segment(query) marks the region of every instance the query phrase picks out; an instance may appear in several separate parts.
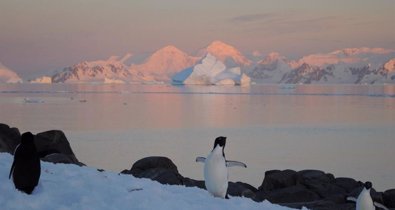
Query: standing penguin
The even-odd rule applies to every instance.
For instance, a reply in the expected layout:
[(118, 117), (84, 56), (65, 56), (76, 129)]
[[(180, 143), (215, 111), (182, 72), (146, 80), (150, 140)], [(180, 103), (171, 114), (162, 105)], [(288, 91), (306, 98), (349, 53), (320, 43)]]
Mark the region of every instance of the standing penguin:
[(225, 158), (224, 148), (226, 143), (226, 137), (221, 136), (216, 138), (213, 149), (207, 157), (208, 158), (200, 157), (196, 157), (196, 162), (204, 162), (204, 171), (205, 185), (207, 190), (215, 197), (219, 197), (228, 199), (227, 191), (228, 185), (228, 174), (227, 167), (236, 166), (247, 167), (246, 164), (236, 161), (227, 161)]
[(356, 202), (356, 210), (375, 210), (376, 208), (377, 207), (385, 210), (389, 210), (385, 206), (379, 203), (373, 201), (371, 196), (370, 193), (372, 187), (372, 183), (368, 181), (369, 182), (365, 182), (364, 187), (358, 197), (358, 198), (351, 197), (347, 197), (347, 200)]
[(10, 170), (9, 178), (12, 176), (14, 184), (17, 189), (22, 191), (30, 195), (34, 189), (38, 184), (41, 172), (40, 160), (37, 151), (34, 141), (34, 137), (32, 133), (27, 132), (22, 134), (21, 142), (16, 148), (14, 152), (14, 160)]

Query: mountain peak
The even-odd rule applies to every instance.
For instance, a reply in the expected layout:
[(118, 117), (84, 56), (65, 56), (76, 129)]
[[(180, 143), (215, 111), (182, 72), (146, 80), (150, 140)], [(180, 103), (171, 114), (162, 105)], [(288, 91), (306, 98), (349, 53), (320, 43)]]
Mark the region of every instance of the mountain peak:
[(145, 60), (145, 62), (141, 64), (132, 66), (131, 69), (132, 72), (138, 73), (146, 75), (150, 75), (150, 78), (157, 81), (169, 81), (172, 75), (173, 75), (179, 71), (189, 67), (196, 63), (197, 59), (188, 55), (184, 52), (172, 45), (168, 45), (158, 50)]
[(175, 46), (173, 45), (168, 45), (158, 50), (157, 53), (158, 51), (171, 52), (175, 51), (178, 52), (178, 51), (183, 52)]
[(272, 52), (267, 55), (266, 55), (264, 59), (259, 62), (259, 63), (264, 64), (268, 64), (278, 60), (282, 60), (285, 61), (286, 59), (285, 57), (281, 55), (277, 52)]
[(390, 60), (384, 64), (384, 68), (391, 72), (395, 72), (395, 58), (394, 58)]
[(12, 70), (5, 66), (0, 62), (0, 83), (4, 82), (7, 83), (21, 83), (22, 81), (22, 79)]
[(229, 58), (233, 59), (237, 64), (242, 65), (250, 65), (251, 61), (246, 58), (241, 52), (234, 47), (221, 41), (216, 40), (218, 41), (214, 41), (204, 49), (203, 49), (201, 54), (205, 54), (209, 53), (219, 59), (220, 61), (225, 62)]

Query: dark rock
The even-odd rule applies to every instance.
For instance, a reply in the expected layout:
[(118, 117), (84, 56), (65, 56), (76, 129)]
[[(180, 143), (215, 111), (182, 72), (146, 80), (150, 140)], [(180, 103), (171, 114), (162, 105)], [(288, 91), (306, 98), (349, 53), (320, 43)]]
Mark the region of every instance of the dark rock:
[(331, 174), (327, 174), (322, 171), (316, 170), (303, 170), (298, 172), (297, 173), (297, 183), (304, 184), (302, 185), (307, 185), (310, 183), (329, 183), (333, 181), (334, 180), (334, 176)]
[(38, 152), (41, 156), (44, 161), (50, 161), (48, 162), (57, 161), (54, 163), (67, 163), (80, 165), (84, 165), (78, 160), (73, 152), (68, 140), (63, 132), (59, 130), (45, 131), (47, 132), (38, 133), (35, 137), (35, 142)]
[(273, 203), (290, 203), (309, 202), (317, 200), (320, 200), (320, 196), (312, 191), (307, 189), (305, 186), (301, 185), (296, 185), (294, 186), (293, 186), (276, 190), (270, 192), (260, 191), (257, 192), (255, 197), (254, 198), (255, 201), (262, 201), (266, 199)]
[(312, 182), (308, 182), (310, 183), (305, 183), (305, 186), (310, 190), (316, 193), (322, 198), (332, 198), (336, 200), (337, 200), (337, 196), (341, 195), (341, 196), (345, 197), (347, 193), (344, 189), (335, 185), (328, 183)]
[(341, 178), (335, 178), (335, 180), (334, 184), (344, 189), (347, 193), (351, 193), (354, 190), (359, 187), (362, 187), (363, 183), (362, 182), (358, 182), (355, 180), (351, 178), (339, 177)]
[(179, 174), (176, 166), (169, 158), (165, 157), (154, 156), (152, 157), (148, 157), (141, 159), (134, 163), (132, 167), (129, 171), (125, 170), (121, 173), (127, 174), (131, 174), (136, 177), (141, 178), (148, 178), (159, 182), (163, 184), (178, 185), (182, 185), (184, 177)]
[(6, 152), (12, 154), (13, 154), (14, 151), (17, 145), (20, 143), (21, 135), (18, 129), (16, 128), (10, 128), (8, 125), (0, 123), (0, 152)]
[(132, 175), (131, 171), (127, 169), (125, 169), (121, 171), (120, 174)]
[(160, 168), (152, 168), (142, 172), (138, 175), (137, 176), (133, 175), (136, 177), (141, 178), (149, 178), (149, 179), (157, 181), (162, 184), (177, 185), (182, 185), (183, 183), (183, 177), (177, 172), (171, 170)]
[(40, 159), (47, 162), (57, 163), (70, 164), (74, 164), (82, 166), (85, 165), (79, 162), (75, 162), (75, 160), (68, 155), (67, 155), (60, 153), (52, 153)]
[(196, 180), (185, 177), (183, 179), (183, 185), (187, 187), (197, 187), (202, 189), (206, 189), (205, 186), (205, 182), (202, 180)]
[(333, 202), (325, 200), (320, 200), (316, 201), (309, 202), (295, 203), (283, 203), (279, 205), (287, 206), (287, 207), (300, 209), (303, 207), (305, 207), (309, 209), (318, 210), (355, 210), (355, 204), (346, 203), (342, 204), (337, 204)]
[(235, 182), (229, 182), (228, 185), (228, 189), (227, 191), (228, 195), (233, 196), (246, 197), (251, 198), (255, 197), (255, 193), (257, 190), (257, 189), (250, 185), (245, 183), (239, 182), (233, 183)]
[(288, 169), (283, 171), (277, 170), (273, 170), (265, 172), (265, 176), (262, 185), (258, 188), (259, 190), (270, 191), (274, 190), (288, 187), (296, 185), (296, 177), (297, 173), (295, 171), (291, 170)]
[(384, 205), (389, 208), (395, 208), (395, 189), (391, 189), (386, 191), (385, 191), (383, 195)]
[(148, 169), (153, 169), (157, 168), (169, 170), (178, 173), (178, 171), (177, 167), (170, 159), (166, 157), (156, 156), (150, 156), (152, 157), (147, 157), (139, 160), (133, 164), (132, 168), (130, 169), (130, 173), (135, 176), (138, 176), (145, 171), (150, 170)]

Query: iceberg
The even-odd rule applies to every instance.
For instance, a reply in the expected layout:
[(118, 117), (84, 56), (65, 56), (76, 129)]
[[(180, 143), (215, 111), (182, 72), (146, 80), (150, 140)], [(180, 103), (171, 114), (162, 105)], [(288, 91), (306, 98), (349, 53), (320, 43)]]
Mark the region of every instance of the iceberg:
[(243, 85), (251, 83), (249, 77), (241, 72), (241, 68), (238, 66), (232, 67), (228, 67), (222, 62), (214, 56), (212, 54), (208, 53), (199, 63), (176, 74), (172, 77), (173, 84), (194, 85)]

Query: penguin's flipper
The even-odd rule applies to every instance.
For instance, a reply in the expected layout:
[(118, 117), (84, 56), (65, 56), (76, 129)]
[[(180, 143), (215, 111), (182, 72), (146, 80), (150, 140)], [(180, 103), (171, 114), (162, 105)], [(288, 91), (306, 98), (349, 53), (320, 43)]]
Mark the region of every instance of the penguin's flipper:
[(357, 202), (357, 199), (354, 197), (349, 196), (345, 199), (348, 201)]
[(382, 204), (377, 202), (374, 202), (374, 206), (375, 206), (382, 209), (387, 210), (388, 210), (388, 208)]
[(13, 172), (15, 165), (15, 161), (13, 161), (10, 171), (9, 175), (9, 179), (11, 179), (11, 174), (12, 176)]
[(205, 163), (206, 158), (204, 157), (197, 157), (196, 160), (196, 162), (200, 162)]
[(226, 164), (227, 167), (238, 166), (242, 167), (247, 168), (247, 165), (241, 162), (237, 161), (234, 161), (228, 160), (227, 159)]

